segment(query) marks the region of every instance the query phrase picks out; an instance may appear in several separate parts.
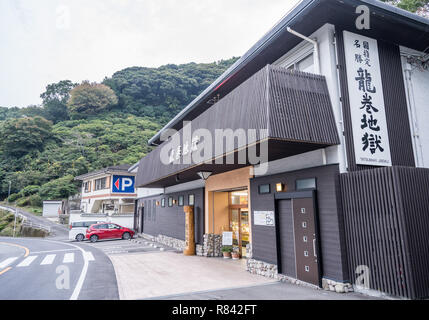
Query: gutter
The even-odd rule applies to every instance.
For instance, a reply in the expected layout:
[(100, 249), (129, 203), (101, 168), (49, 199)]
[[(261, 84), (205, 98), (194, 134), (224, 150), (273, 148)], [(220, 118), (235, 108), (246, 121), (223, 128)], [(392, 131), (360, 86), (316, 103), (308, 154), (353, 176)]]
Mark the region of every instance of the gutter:
[(299, 33), (292, 29), (288, 26), (287, 29), (288, 32), (300, 38), (313, 44), (314, 48), (314, 63), (315, 73), (319, 75), (321, 74), (320, 66), (319, 51), (319, 46), (316, 38), (314, 40)]

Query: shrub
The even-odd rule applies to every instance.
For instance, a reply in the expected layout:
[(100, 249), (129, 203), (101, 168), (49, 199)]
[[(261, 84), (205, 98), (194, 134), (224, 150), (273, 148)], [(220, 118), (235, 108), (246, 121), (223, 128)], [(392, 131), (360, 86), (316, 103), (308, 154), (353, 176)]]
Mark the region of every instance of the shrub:
[(21, 195), (17, 193), (13, 194), (11, 194), (8, 199), (9, 204), (10, 203), (15, 202), (19, 197), (20, 199)]
[(29, 197), (24, 197), (26, 198), (21, 198), (16, 201), (16, 205), (19, 207), (24, 207), (30, 205)]
[(28, 199), (30, 206), (35, 207), (41, 207), (43, 204), (41, 196), (38, 194), (32, 194)]
[(30, 185), (28, 186), (27, 186), (20, 191), (20, 194), (22, 194), (22, 196), (28, 196), (33, 195), (39, 192), (40, 187), (36, 185)]

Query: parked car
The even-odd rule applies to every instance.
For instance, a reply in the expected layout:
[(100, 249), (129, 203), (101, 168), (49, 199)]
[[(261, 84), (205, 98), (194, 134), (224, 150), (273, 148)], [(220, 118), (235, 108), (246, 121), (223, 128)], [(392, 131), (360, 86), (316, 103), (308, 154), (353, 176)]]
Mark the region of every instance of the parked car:
[(89, 239), (92, 243), (102, 239), (122, 239), (127, 240), (131, 239), (134, 235), (134, 231), (128, 228), (112, 223), (101, 223), (90, 226), (87, 230), (86, 233), (86, 239)]
[(70, 224), (69, 239), (70, 240), (74, 240), (81, 241), (85, 240), (86, 230), (92, 225), (99, 223), (100, 222), (94, 221), (77, 221)]

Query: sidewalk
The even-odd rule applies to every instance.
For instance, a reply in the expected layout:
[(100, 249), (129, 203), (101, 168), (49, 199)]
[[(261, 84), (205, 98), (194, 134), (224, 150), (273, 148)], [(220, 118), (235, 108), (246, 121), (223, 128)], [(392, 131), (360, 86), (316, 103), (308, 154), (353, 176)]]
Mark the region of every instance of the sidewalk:
[(120, 299), (124, 300), (147, 299), (161, 299), (206, 300), (210, 299), (247, 300), (357, 300), (373, 298), (357, 293), (340, 294), (293, 284), (280, 282), (276, 280), (248, 273), (245, 269), (245, 259), (236, 261), (230, 259), (201, 257), (197, 256), (185, 256), (181, 253), (172, 251), (160, 251), (110, 255), (109, 256), (114, 266), (117, 280)]
[(125, 300), (136, 299), (144, 299), (209, 290), (217, 290), (236, 287), (252, 286), (276, 282), (276, 280), (266, 278), (251, 274), (245, 271), (245, 260), (236, 261), (219, 258), (210, 258), (194, 256), (184, 256), (183, 254), (174, 252), (157, 252), (153, 253), (147, 253), (120, 255), (112, 255), (110, 258), (114, 266), (118, 283), (120, 298)]

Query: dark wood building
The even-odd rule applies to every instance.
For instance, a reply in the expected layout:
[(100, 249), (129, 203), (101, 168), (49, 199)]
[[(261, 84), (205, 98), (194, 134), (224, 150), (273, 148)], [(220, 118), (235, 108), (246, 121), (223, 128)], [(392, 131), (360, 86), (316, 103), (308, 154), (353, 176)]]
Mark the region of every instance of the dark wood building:
[[(157, 148), (140, 161), (135, 184), (143, 188), (164, 188), (164, 194), (138, 199), (135, 224), (138, 231), (178, 246), (185, 245), (186, 224), (182, 206), (193, 205), (197, 254), (208, 255), (219, 248), (210, 248), (209, 235), (232, 235), (232, 246), (244, 257), (248, 257), (248, 269), (253, 272), (259, 260), (274, 271), (270, 276), (287, 277), (341, 292), (353, 285), (355, 289), (380, 291), (392, 295), (413, 298), (429, 297), (428, 268), (429, 244), (426, 238), (429, 221), (429, 129), (425, 129), (429, 114), (429, 20), (420, 17), (375, 0), (303, 0), (231, 67), (148, 142)], [(369, 27), (358, 24), (368, 17)]]

